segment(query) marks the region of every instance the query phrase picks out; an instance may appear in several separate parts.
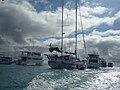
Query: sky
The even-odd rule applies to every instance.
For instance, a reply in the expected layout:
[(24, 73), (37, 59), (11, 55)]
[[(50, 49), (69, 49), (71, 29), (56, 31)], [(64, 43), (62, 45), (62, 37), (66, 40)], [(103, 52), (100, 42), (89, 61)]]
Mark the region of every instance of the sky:
[[(27, 46), (29, 47), (36, 46), (49, 48), (48, 47), (51, 42), (54, 46), (59, 46), (60, 48), (61, 28), (61, 1), (63, 0), (4, 0), (4, 2), (0, 0), (0, 50), (1, 52), (8, 51), (13, 51), (18, 47), (25, 47)], [(78, 0), (79, 2), (77, 6), (78, 6), (78, 35), (78, 46), (79, 52), (82, 56), (83, 52), (83, 42), (81, 32), (80, 16), (80, 12), (79, 11), (81, 11), (82, 16), (83, 28), (85, 35), (85, 37), (87, 48), (88, 53), (95, 52), (99, 53), (101, 56), (111, 58), (116, 60), (116, 61), (120, 59), (120, 6), (120, 0)], [(65, 31), (64, 40), (64, 49), (67, 50), (74, 50), (75, 32), (75, 0), (64, 0), (64, 33)]]

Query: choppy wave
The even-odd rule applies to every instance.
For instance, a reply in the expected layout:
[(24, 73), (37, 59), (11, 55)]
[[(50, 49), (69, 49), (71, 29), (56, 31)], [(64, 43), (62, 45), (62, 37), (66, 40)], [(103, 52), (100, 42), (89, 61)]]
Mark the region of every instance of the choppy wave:
[(116, 67), (113, 68), (109, 68), (95, 69), (87, 69), (82, 71), (80, 70), (65, 70), (67, 69), (61, 70), (54, 70), (50, 69), (46, 70), (38, 75), (34, 78), (33, 78), (31, 82), (30, 81), (28, 87), (25, 88), (25, 90), (119, 90), (120, 86), (120, 68)]

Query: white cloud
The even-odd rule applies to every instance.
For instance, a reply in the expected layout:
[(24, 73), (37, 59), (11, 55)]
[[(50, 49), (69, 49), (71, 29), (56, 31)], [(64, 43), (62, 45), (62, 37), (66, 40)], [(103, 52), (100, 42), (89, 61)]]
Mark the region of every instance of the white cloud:
[(104, 32), (100, 32), (95, 30), (90, 34), (93, 35), (97, 35), (105, 37), (110, 36), (120, 35), (120, 30), (108, 30)]
[(83, 14), (82, 15), (86, 17), (90, 15), (91, 17), (91, 14), (103, 14), (110, 11), (108, 10), (110, 9), (103, 7), (99, 6), (93, 7), (86, 6), (88, 7), (83, 6), (81, 7), (81, 11)]
[(120, 10), (115, 14), (115, 18), (116, 17), (120, 18)]

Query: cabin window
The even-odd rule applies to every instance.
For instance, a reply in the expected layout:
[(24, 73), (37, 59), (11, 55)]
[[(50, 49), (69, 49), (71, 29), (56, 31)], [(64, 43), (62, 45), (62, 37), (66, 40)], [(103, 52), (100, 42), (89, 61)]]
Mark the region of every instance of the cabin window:
[(13, 60), (9, 57), (1, 57), (1, 61), (11, 61)]
[(65, 60), (69, 60), (69, 56), (65, 56), (64, 58)]
[(24, 56), (30, 55), (26, 53), (22, 53), (22, 55), (26, 55)]
[(53, 55), (49, 57), (51, 61), (56, 60), (58, 56), (57, 55)]
[(25, 61), (28, 59), (26, 57), (22, 57), (22, 60)]
[(34, 60), (40, 60), (40, 58), (31, 58)]
[(32, 53), (33, 56), (41, 56), (41, 54), (39, 53)]
[(52, 56), (51, 58), (50, 56), (50, 60), (55, 60), (56, 56)]
[(98, 63), (98, 60), (94, 60), (90, 59), (89, 62)]
[(8, 59), (4, 59), (1, 61), (10, 61)]
[(54, 58), (51, 58), (51, 60), (54, 60)]

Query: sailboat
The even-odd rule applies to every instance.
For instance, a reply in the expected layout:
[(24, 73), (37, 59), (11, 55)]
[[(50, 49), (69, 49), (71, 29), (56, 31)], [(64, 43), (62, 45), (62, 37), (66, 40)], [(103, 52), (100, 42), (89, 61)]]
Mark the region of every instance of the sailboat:
[(100, 68), (100, 62), (101, 58), (99, 58), (99, 55), (94, 53), (92, 54), (88, 54), (87, 52), (86, 41), (85, 40), (83, 28), (82, 17), (80, 7), (81, 9), (80, 3), (79, 1), (79, 8), (80, 6), (79, 10), (80, 18), (81, 27), (82, 35), (84, 46), (85, 54), (87, 61), (87, 68)]
[[(80, 7), (79, 9), (80, 15), (80, 19), (82, 34), (83, 39), (85, 54), (86, 54), (87, 64), (87, 68), (95, 68), (93, 69), (103, 67), (107, 67), (107, 61), (105, 59), (101, 58), (100, 58), (99, 54), (93, 53), (89, 53), (88, 55), (87, 50), (86, 43), (84, 35), (83, 26), (82, 21), (82, 17)], [(113, 67), (113, 63), (109, 62), (111, 63), (108, 63), (108, 67)], [(79, 4), (80, 4), (80, 3), (79, 2)]]
[(75, 52), (74, 53), (68, 52), (64, 52), (63, 47), (63, 33), (64, 35), (63, 28), (63, 0), (62, 1), (62, 30), (61, 39), (62, 37), (61, 42), (61, 49), (57, 48), (59, 47), (54, 47), (50, 44), (49, 52), (50, 51), (51, 52), (55, 51), (59, 53), (54, 54), (50, 53), (52, 54), (44, 54), (47, 56), (48, 60), (48, 65), (53, 69), (77, 69), (84, 70), (86, 67), (86, 63), (85, 62), (80, 60), (77, 56), (77, 0), (76, 1), (76, 36), (75, 34), (76, 38), (75, 39), (76, 43), (75, 48)]

